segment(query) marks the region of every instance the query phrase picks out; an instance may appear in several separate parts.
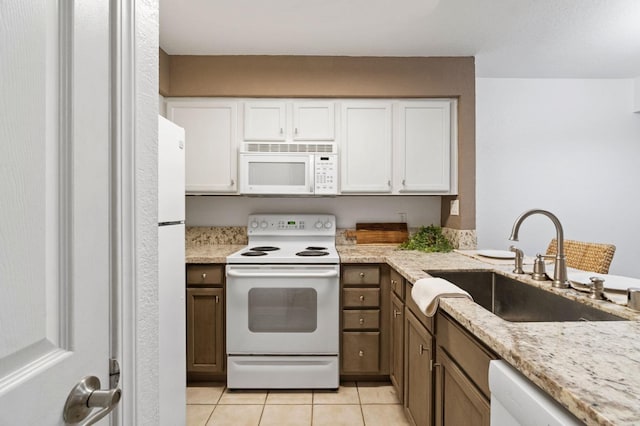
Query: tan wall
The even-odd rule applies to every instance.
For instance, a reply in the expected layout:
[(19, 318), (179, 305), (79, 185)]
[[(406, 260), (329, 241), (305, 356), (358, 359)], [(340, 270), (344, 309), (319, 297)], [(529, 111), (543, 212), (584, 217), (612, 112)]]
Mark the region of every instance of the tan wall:
[(443, 197), (442, 210), (442, 225), (456, 229), (475, 229), (475, 66), (473, 57), (404, 58), (394, 57), (248, 56), (177, 56), (169, 56), (169, 73), (163, 72), (161, 63), (161, 93), (166, 96), (275, 97), (384, 97), (393, 98), (458, 97), (458, 136), (460, 216), (449, 216), (449, 201), (457, 197)]
[(168, 54), (163, 50), (159, 48), (159, 93), (163, 96), (169, 96), (170, 88), (170, 58)]

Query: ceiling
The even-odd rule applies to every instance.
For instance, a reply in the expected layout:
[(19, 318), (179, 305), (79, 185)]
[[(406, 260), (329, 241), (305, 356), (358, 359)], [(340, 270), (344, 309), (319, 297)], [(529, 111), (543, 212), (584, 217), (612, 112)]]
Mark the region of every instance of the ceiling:
[(292, 55), (369, 56), (475, 56), (477, 77), (568, 78), (631, 78), (640, 76), (640, 0), (160, 0), (160, 46), (170, 55)]

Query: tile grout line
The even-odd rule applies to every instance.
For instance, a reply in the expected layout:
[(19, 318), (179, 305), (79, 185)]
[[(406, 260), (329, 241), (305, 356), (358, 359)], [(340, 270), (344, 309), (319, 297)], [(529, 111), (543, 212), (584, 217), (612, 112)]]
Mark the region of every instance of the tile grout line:
[(315, 394), (315, 390), (312, 390), (311, 392), (312, 396), (311, 401), (311, 414), (310, 425), (313, 426), (313, 420), (314, 408)]
[(209, 421), (213, 415), (213, 413), (216, 409), (217, 408), (217, 404), (215, 404), (214, 407), (209, 415), (205, 421), (204, 420), (203, 426), (206, 426)]
[(263, 414), (264, 416), (265, 407), (266, 407), (269, 394), (269, 391), (267, 391), (264, 401), (262, 405), (262, 409), (259, 417), (258, 422), (256, 426), (259, 426), (262, 420)]
[(366, 425), (362, 403), (360, 396), (359, 386), (357, 380), (356, 383), (355, 381), (358, 398), (359, 406), (362, 419), (363, 426), (367, 426)]

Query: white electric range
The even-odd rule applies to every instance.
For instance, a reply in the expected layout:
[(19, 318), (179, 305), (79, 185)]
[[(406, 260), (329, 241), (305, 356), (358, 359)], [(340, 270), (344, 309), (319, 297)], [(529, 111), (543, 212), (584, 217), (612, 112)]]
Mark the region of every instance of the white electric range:
[(226, 277), (227, 353), (227, 386), (232, 389), (263, 388), (339, 388), (339, 258), (335, 245), (336, 222), (333, 215), (311, 214), (266, 214), (250, 216), (248, 222), (249, 245), (227, 257)]

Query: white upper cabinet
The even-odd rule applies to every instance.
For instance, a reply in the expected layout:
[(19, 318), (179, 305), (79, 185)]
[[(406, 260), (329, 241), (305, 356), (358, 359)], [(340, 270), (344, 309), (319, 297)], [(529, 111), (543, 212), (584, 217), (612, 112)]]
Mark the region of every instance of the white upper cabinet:
[(258, 101), (254, 102), (244, 102), (244, 140), (249, 141), (285, 141), (286, 137), (286, 127), (287, 123), (286, 116), (286, 103), (278, 101)]
[(341, 104), (341, 132), (340, 151), (341, 173), (341, 193), (390, 193), (392, 189), (391, 181), (392, 151), (392, 103), (385, 101), (346, 101)]
[(333, 102), (319, 101), (249, 101), (244, 103), (244, 132), (243, 137), (245, 141), (268, 142), (303, 141), (333, 141), (335, 137), (335, 111)]
[(335, 112), (333, 103), (323, 102), (294, 102), (292, 106), (293, 112), (293, 140), (302, 141), (331, 141), (335, 139)]
[(194, 100), (167, 100), (167, 118), (185, 129), (185, 184), (187, 193), (196, 194), (219, 193), (232, 193), (237, 192), (237, 101), (230, 101)]
[(397, 102), (397, 140), (395, 144), (396, 160), (394, 166), (395, 170), (394, 191), (401, 193), (449, 193), (451, 189), (451, 100), (427, 100), (423, 101)]
[(353, 194), (440, 195), (457, 193), (457, 104), (455, 99), (245, 99), (220, 98), (166, 98), (167, 118), (185, 129), (186, 143), (186, 193), (191, 194), (221, 194), (238, 193), (238, 149), (262, 143), (283, 145), (269, 147), (279, 149), (308, 149), (294, 144), (310, 145), (310, 149), (337, 148), (340, 166), (340, 194)]

